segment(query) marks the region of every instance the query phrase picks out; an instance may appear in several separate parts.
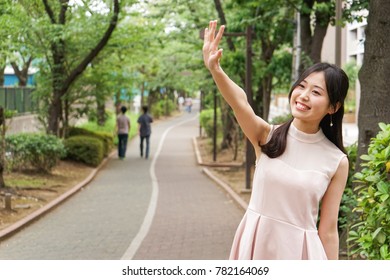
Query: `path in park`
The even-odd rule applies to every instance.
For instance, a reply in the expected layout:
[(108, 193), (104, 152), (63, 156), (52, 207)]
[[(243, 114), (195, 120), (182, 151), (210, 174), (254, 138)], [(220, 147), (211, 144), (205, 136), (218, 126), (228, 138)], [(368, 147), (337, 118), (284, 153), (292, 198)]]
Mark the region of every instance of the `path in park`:
[(179, 117), (153, 124), (151, 142), (151, 157), (148, 161), (139, 157), (139, 141), (137, 137), (129, 143), (126, 160), (122, 161), (113, 156), (90, 184), (65, 202), (41, 218), (12, 236), (0, 242), (0, 259), (18, 259), (22, 260), (37, 259), (41, 260), (60, 259), (227, 259), (234, 233), (242, 216), (243, 212), (224, 191), (202, 173), (201, 168), (197, 165), (191, 139), (197, 135), (199, 130), (197, 110), (190, 114), (185, 112)]

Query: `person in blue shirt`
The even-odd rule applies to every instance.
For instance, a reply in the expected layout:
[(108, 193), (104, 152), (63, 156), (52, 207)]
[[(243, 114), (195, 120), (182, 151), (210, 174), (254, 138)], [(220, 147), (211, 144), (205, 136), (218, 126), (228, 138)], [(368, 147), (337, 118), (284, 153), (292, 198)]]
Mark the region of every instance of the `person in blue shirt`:
[[(138, 119), (139, 130), (140, 142), (140, 156), (142, 157), (145, 155), (145, 159), (148, 159), (149, 155), (150, 140), (151, 130), (151, 125), (149, 125), (153, 122), (153, 118), (148, 114), (148, 109), (147, 105), (142, 107), (143, 113)], [(145, 153), (144, 152), (144, 139), (146, 142), (146, 146)]]

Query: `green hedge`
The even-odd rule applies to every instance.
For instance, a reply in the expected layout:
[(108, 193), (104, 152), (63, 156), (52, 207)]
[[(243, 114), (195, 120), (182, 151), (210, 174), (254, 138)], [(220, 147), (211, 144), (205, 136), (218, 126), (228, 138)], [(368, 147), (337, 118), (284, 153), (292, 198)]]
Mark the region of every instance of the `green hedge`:
[(92, 136), (72, 136), (63, 141), (67, 152), (67, 158), (77, 161), (85, 163), (92, 166), (98, 166), (102, 161), (104, 157), (104, 146), (103, 142), (99, 139)]
[(9, 169), (26, 169), (31, 168), (45, 172), (50, 172), (53, 167), (55, 167), (60, 159), (65, 156), (65, 149), (62, 140), (52, 135), (49, 135), (37, 133), (20, 133), (6, 136), (7, 157), (6, 161)]
[(364, 162), (360, 165), (363, 169), (355, 174), (355, 178), (358, 185), (355, 190), (358, 196), (356, 211), (359, 215), (359, 221), (351, 227), (349, 234), (349, 240), (353, 247), (352, 254), (358, 254), (368, 259), (375, 259), (390, 260), (390, 164), (390, 124), (379, 123), (381, 131), (371, 141), (368, 148), (368, 154), (360, 156)]
[[(213, 137), (214, 129), (214, 109), (206, 109), (201, 111), (200, 116), (200, 124), (201, 126), (205, 131), (208, 137), (212, 138)], [(217, 135), (219, 130), (220, 132), (222, 128), (221, 116), (221, 112), (219, 108), (217, 110)]]
[(108, 156), (114, 145), (114, 138), (112, 134), (105, 132), (96, 132), (88, 130), (83, 128), (75, 127), (70, 127), (67, 132), (67, 134), (66, 138), (68, 138), (74, 136), (89, 136), (101, 140), (104, 146), (104, 152), (103, 150), (104, 157)]

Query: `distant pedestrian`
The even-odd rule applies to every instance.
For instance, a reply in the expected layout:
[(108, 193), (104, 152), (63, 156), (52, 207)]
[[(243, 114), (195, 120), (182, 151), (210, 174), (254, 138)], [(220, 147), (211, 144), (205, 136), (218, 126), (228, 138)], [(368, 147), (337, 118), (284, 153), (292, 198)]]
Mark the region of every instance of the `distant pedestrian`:
[[(138, 119), (139, 128), (140, 144), (140, 156), (142, 157), (145, 155), (145, 158), (148, 159), (149, 155), (150, 140), (151, 130), (151, 125), (149, 125), (153, 122), (153, 118), (148, 114), (148, 106), (144, 106), (142, 107), (143, 113)], [(144, 153), (144, 139), (146, 142), (146, 147), (145, 154)]]
[(192, 109), (193, 101), (192, 103), (192, 99), (193, 98), (189, 97), (188, 98), (187, 97), (185, 101), (187, 112), (190, 113), (191, 113)]
[(183, 96), (179, 96), (178, 101), (179, 106), (179, 110), (182, 111), (184, 106), (184, 103), (185, 101)]
[(116, 125), (116, 131), (118, 138), (118, 155), (119, 159), (123, 160), (125, 158), (127, 146), (128, 139), (128, 135), (130, 130), (130, 120), (126, 115), (127, 108), (123, 105), (120, 110), (121, 114), (117, 116)]

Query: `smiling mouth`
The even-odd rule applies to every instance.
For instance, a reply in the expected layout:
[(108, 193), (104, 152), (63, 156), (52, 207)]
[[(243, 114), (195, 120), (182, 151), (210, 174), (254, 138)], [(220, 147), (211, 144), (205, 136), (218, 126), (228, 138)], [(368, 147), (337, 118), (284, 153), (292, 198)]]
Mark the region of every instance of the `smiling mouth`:
[(297, 109), (302, 111), (306, 111), (310, 110), (310, 107), (307, 106), (301, 103), (297, 102), (296, 103), (296, 107)]

